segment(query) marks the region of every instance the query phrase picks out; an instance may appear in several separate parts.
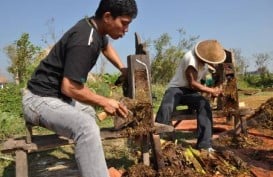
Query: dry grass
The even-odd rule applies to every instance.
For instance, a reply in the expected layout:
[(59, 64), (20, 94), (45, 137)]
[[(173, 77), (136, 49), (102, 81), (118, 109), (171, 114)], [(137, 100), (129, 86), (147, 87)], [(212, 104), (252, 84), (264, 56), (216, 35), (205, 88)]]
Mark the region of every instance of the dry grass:
[(262, 103), (266, 102), (269, 98), (273, 97), (273, 92), (258, 92), (257, 94), (249, 96), (241, 95), (239, 96), (239, 100), (240, 102), (244, 102), (246, 106), (247, 107), (255, 109), (259, 107)]

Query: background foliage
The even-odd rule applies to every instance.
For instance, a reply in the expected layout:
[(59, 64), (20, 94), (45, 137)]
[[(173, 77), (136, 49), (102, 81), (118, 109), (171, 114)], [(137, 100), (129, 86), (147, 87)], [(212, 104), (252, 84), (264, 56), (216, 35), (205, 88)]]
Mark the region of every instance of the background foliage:
[(8, 70), (13, 76), (13, 77), (17, 84), (21, 84), (25, 82), (27, 80), (28, 76), (28, 68), (39, 53), (41, 49), (39, 48), (41, 47), (36, 46), (29, 41), (29, 34), (27, 33), (23, 33), (20, 38), (20, 39), (16, 41), (12, 44), (6, 46), (4, 50), (9, 57), (11, 64), (8, 68)]
[(0, 90), (0, 139), (2, 140), (7, 138), (18, 134), (22, 134), (24, 131), (24, 126), (22, 116), (21, 96), (20, 91), (20, 86), (13, 84), (8, 84), (5, 88)]
[(178, 30), (179, 36), (180, 36), (176, 44), (173, 44), (172, 38), (170, 37), (168, 33), (165, 33), (161, 35), (158, 39), (152, 40), (151, 44), (149, 45), (151, 50), (154, 51), (155, 55), (151, 60), (152, 61), (151, 66), (152, 83), (157, 84), (164, 84), (168, 83), (171, 78), (174, 74), (177, 67), (184, 54), (188, 50), (190, 50), (196, 41), (199, 37), (200, 36), (192, 36), (188, 37), (186, 34), (185, 30), (181, 28), (181, 29)]

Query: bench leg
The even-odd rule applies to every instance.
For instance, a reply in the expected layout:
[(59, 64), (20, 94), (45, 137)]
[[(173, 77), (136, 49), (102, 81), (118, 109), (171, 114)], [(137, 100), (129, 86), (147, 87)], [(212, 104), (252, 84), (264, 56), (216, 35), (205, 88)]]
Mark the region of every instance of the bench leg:
[(144, 135), (140, 138), (142, 138), (141, 147), (143, 164), (149, 166), (150, 166), (150, 162), (149, 147), (149, 140), (148, 135)]
[(235, 115), (228, 115), (226, 118), (226, 124), (228, 125), (232, 125), (235, 123), (233, 122), (237, 120), (236, 119)]
[(151, 142), (152, 140), (152, 146), (154, 161), (156, 165), (155, 165), (157, 170), (162, 169), (164, 167), (165, 167), (162, 151), (161, 147), (160, 136), (155, 134), (151, 135), (152, 137)]
[(32, 137), (31, 139), (32, 135), (32, 127), (34, 126), (30, 125), (32, 124), (26, 123), (26, 141), (27, 143), (31, 143), (32, 141)]
[(246, 117), (245, 116), (241, 116), (240, 118), (241, 124), (241, 129), (243, 134), (246, 135), (247, 135), (247, 130)]
[(16, 150), (15, 152), (16, 158), (15, 156), (16, 160), (16, 177), (28, 177), (28, 167), (27, 156), (27, 152), (23, 150)]
[(237, 135), (241, 133), (243, 133), (245, 135), (247, 134), (246, 123), (246, 117), (244, 116), (239, 115), (241, 114), (237, 114), (235, 115), (234, 126), (234, 131), (235, 135)]

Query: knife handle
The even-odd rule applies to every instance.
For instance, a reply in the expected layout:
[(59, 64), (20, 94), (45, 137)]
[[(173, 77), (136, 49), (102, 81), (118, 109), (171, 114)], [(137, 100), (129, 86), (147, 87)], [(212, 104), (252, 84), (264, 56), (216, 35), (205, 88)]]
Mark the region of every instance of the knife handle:
[(102, 121), (107, 118), (108, 114), (107, 113), (103, 111), (103, 112), (98, 113), (97, 116), (100, 122), (101, 121)]

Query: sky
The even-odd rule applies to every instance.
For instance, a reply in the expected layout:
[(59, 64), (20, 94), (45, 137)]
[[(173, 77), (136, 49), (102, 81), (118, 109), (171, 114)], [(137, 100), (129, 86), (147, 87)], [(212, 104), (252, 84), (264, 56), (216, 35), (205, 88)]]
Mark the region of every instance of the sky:
[[(240, 49), (242, 54), (246, 58), (251, 70), (255, 68), (255, 61), (252, 56), (258, 53), (267, 53), (273, 56), (273, 0), (168, 0), (136, 0), (138, 7), (138, 17), (129, 25), (129, 32), (122, 38), (111, 42), (126, 65), (127, 56), (135, 53), (134, 33), (137, 32), (143, 40), (151, 39), (153, 40), (158, 39), (163, 33), (167, 33), (173, 38), (173, 44), (175, 44), (179, 34), (177, 30), (183, 28), (186, 32), (188, 36), (200, 36), (198, 40), (211, 39), (218, 39), (226, 49)], [(1, 0), (0, 11), (0, 20), (1, 24), (0, 31), (0, 75), (10, 77), (7, 73), (6, 68), (10, 65), (9, 60), (3, 50), (4, 47), (19, 39), (23, 33), (29, 33), (32, 44), (42, 47), (46, 47), (46, 44), (41, 40), (46, 38), (53, 43), (50, 37), (45, 34), (49, 33), (49, 21), (54, 18), (54, 22), (50, 24), (54, 30), (58, 40), (67, 30), (83, 17), (93, 15), (99, 3), (99, 0), (5, 0)], [(109, 62), (106, 67), (108, 71), (118, 72)], [(95, 72), (99, 68), (94, 68)]]

